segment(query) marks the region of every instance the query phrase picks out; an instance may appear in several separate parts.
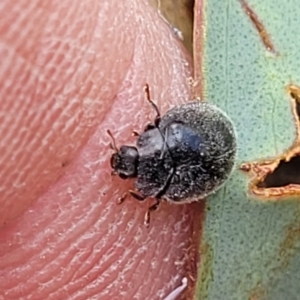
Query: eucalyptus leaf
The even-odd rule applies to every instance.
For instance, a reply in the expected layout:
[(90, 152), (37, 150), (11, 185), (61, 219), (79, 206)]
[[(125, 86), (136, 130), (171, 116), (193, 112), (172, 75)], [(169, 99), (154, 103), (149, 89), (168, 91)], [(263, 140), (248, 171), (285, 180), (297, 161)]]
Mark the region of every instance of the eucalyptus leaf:
[(286, 86), (292, 83), (300, 85), (300, 9), (299, 0), (282, 1), (266, 0), (251, 0), (247, 2), (264, 26), (274, 46), (275, 51), (271, 51), (266, 48), (258, 31), (238, 0), (210, 0), (205, 3), (206, 35), (204, 42), (204, 54), (205, 100), (215, 103), (227, 113), (235, 124), (238, 140), (238, 156), (235, 170), (231, 178), (221, 190), (207, 200), (205, 221), (200, 249), (201, 253), (201, 261), (198, 278), (196, 299), (225, 300), (261, 299), (280, 300), (289, 300), (300, 299), (300, 203), (298, 199), (282, 199), (275, 201), (265, 201), (249, 196), (248, 190), (249, 176), (238, 168), (243, 162), (267, 159), (280, 155), (293, 144), (296, 137), (295, 122), (291, 107), (291, 100), (286, 91)]

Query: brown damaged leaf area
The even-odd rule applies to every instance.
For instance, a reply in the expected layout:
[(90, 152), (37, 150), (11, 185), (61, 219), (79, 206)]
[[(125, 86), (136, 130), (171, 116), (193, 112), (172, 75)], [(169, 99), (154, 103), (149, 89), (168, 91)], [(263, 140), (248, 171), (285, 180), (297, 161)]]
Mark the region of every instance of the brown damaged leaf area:
[(263, 160), (256, 162), (249, 162), (243, 163), (240, 167), (241, 170), (248, 173), (252, 178), (249, 185), (249, 189), (250, 193), (266, 201), (288, 197), (300, 196), (300, 115), (300, 87), (295, 85), (289, 85), (286, 89), (291, 98), (291, 104), (296, 126), (296, 139), (293, 145), (287, 150), (284, 153), (273, 159)]
[[(292, 251), (296, 249), (297, 249), (297, 245), (299, 241), (300, 237), (300, 227), (298, 222), (296, 220), (295, 224), (291, 224), (288, 228), (285, 235), (285, 238), (281, 244), (279, 253), (281, 258), (282, 262), (280, 266), (282, 271), (289, 265), (291, 261), (294, 256), (295, 251)], [(299, 216), (299, 211), (297, 213)]]
[(266, 298), (266, 290), (261, 286), (263, 285), (259, 284), (251, 291), (250, 296), (248, 299), (249, 300), (261, 300)]
[(170, 25), (174, 32), (182, 42), (191, 55), (193, 51), (193, 14), (194, 0), (148, 0), (150, 5), (154, 7), (160, 11), (161, 15), (166, 22)]
[(193, 55), (194, 67), (194, 77), (188, 78), (189, 83), (191, 87), (193, 99), (204, 100), (203, 81), (203, 75), (202, 49), (204, 41), (203, 40), (205, 35), (204, 13), (204, 4), (203, 0), (149, 0), (149, 3), (159, 11), (163, 19), (170, 25), (174, 32), (182, 42), (189, 53)]
[[(196, 285), (197, 275), (197, 273), (199, 265), (200, 258), (199, 256), (198, 245), (196, 245), (194, 241), (198, 240), (202, 235), (202, 226), (199, 234), (199, 228), (197, 227), (197, 223), (193, 223), (193, 234), (191, 238), (191, 245), (186, 251), (188, 265), (187, 263), (187, 271), (189, 283), (185, 294), (186, 298), (184, 299), (193, 299), (194, 297)], [(205, 204), (204, 200), (201, 204), (201, 209), (198, 210), (202, 213), (199, 217), (200, 221), (205, 219), (204, 212), (205, 214)], [(180, 262), (176, 262), (177, 266)]]
[(203, 52), (202, 48), (204, 43), (204, 35), (205, 35), (203, 22), (204, 18), (204, 1), (200, 0), (195, 0), (194, 11), (194, 24), (193, 39), (194, 43), (193, 44), (193, 50), (194, 72), (194, 78), (192, 84), (192, 89), (193, 99), (197, 99), (202, 100), (204, 99), (203, 83), (203, 72), (204, 74), (203, 65), (203, 60), (202, 62), (203, 57), (202, 52)]
[(271, 40), (270, 34), (267, 31), (264, 25), (261, 21), (258, 16), (255, 12), (248, 4), (245, 0), (240, 0), (240, 2), (247, 16), (248, 16), (255, 27), (266, 49), (276, 55), (278, 55), (278, 52), (276, 51), (274, 46)]

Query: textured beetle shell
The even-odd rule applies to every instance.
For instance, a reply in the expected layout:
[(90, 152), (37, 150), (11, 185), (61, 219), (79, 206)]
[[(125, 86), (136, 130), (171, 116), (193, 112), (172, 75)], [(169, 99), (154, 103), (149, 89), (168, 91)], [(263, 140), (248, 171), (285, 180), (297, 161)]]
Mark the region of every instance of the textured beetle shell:
[(139, 161), (136, 184), (136, 189), (145, 196), (155, 196), (160, 195), (160, 197), (169, 201), (181, 203), (186, 202), (196, 201), (216, 191), (224, 183), (231, 173), (234, 165), (236, 150), (236, 141), (235, 132), (231, 121), (220, 109), (215, 106), (205, 102), (194, 101), (174, 108), (168, 111), (162, 118), (158, 127), (145, 132), (140, 135), (137, 141), (137, 147), (139, 154)]

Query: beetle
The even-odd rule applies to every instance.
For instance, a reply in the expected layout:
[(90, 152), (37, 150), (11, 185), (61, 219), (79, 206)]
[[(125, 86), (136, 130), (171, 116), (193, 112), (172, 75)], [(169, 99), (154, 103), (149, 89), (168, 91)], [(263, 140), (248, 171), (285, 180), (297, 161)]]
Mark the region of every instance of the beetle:
[(137, 137), (136, 146), (123, 145), (118, 149), (111, 131), (107, 130), (112, 140), (111, 147), (114, 151), (111, 157), (110, 162), (113, 172), (123, 179), (135, 178), (135, 190), (131, 190), (119, 199), (121, 203), (128, 194), (141, 201), (149, 197), (155, 198), (156, 202), (148, 210), (145, 216), (145, 225), (149, 226), (150, 212), (156, 210), (162, 200), (178, 204), (193, 202), (204, 198), (218, 190), (229, 177), (233, 169), (236, 153), (236, 136), (233, 124), (227, 115), (216, 106), (209, 103), (197, 100), (188, 102), (170, 109), (162, 117), (156, 104), (151, 100), (149, 87), (147, 83), (145, 87), (146, 98), (155, 111), (156, 115), (153, 122), (147, 125), (141, 134), (135, 133)]

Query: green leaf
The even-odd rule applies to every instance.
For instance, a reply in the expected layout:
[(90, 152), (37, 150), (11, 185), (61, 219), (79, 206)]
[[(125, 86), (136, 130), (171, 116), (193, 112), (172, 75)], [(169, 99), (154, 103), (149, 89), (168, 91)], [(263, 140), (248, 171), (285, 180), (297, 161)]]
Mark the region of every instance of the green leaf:
[(274, 46), (275, 51), (269, 51), (264, 44), (262, 38), (240, 2), (236, 0), (208, 0), (205, 7), (206, 37), (204, 43), (204, 54), (205, 100), (215, 103), (228, 114), (235, 124), (238, 138), (238, 155), (236, 169), (228, 183), (217, 193), (207, 200), (206, 215), (201, 244), (201, 259), (197, 287), (197, 299), (225, 300), (262, 299), (280, 300), (285, 299), (289, 300), (300, 299), (300, 199), (283, 199), (276, 201), (265, 201), (249, 196), (248, 192), (249, 176), (238, 169), (242, 162), (262, 160), (280, 155), (294, 143), (296, 136), (295, 122), (291, 107), (291, 100), (286, 91), (286, 86), (292, 83), (300, 85), (300, 8), (298, 0), (283, 1), (265, 0), (250, 0), (248, 3), (264, 26)]

